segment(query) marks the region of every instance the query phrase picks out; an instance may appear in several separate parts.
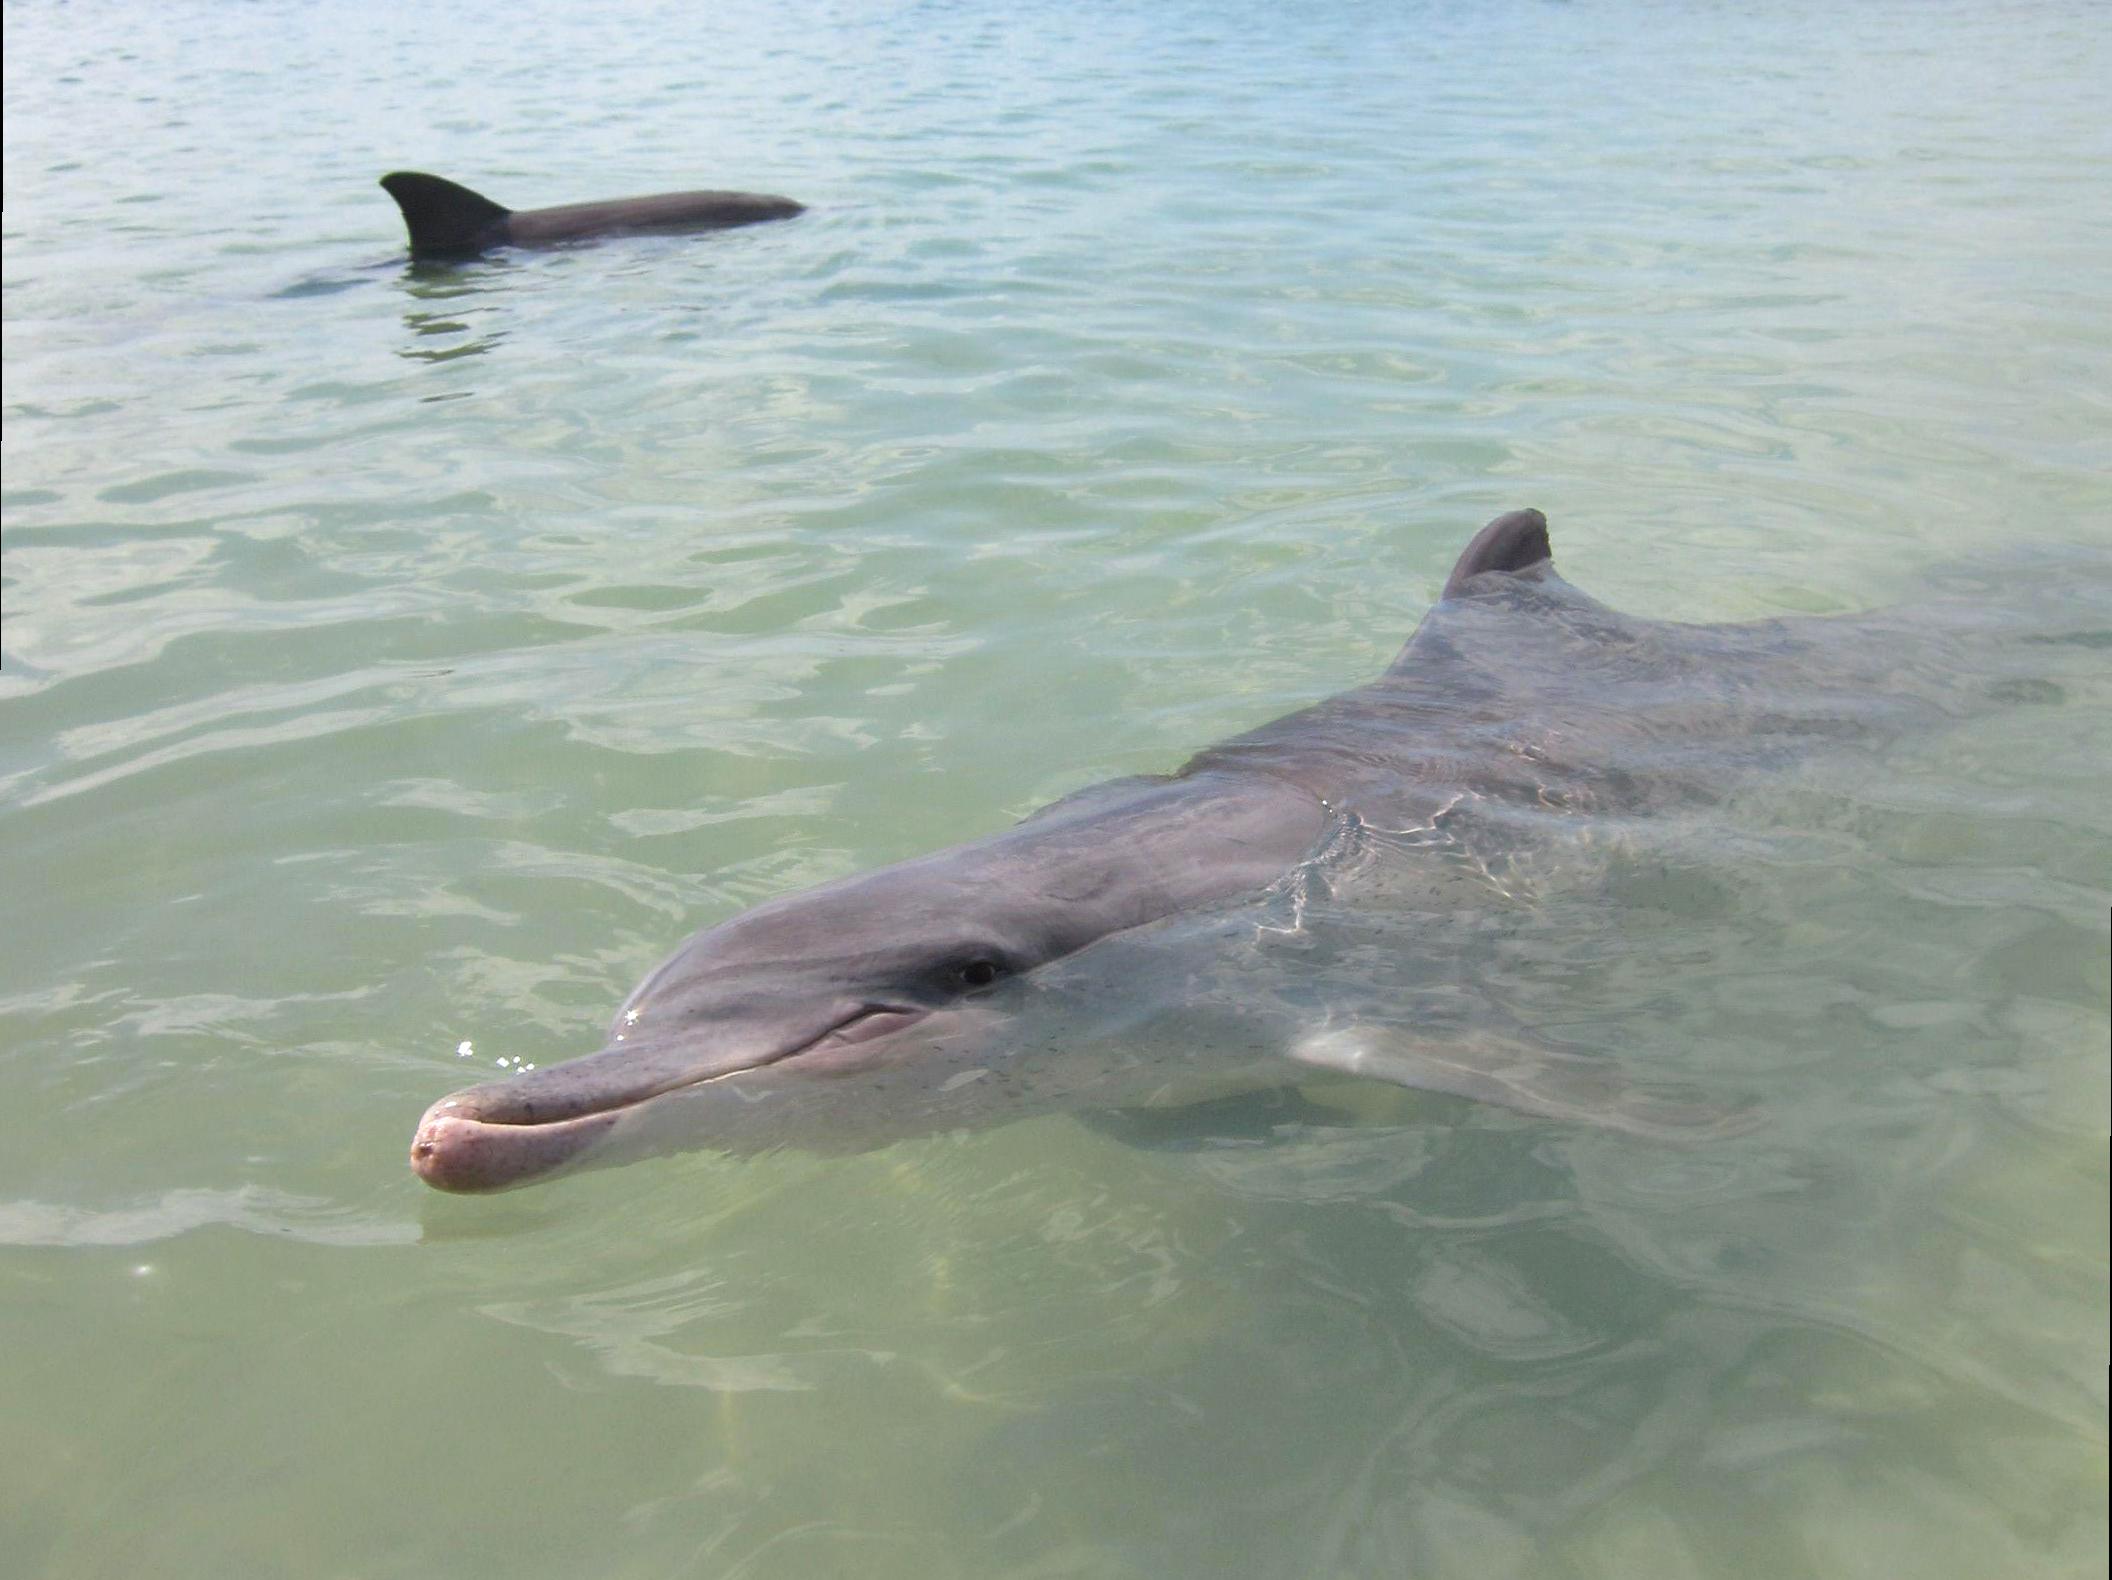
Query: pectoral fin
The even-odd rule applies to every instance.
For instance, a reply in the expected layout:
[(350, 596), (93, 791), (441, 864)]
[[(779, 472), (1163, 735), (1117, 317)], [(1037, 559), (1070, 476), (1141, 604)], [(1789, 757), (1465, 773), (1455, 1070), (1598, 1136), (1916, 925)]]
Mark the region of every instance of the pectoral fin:
[(1740, 1134), (1757, 1127), (1761, 1116), (1752, 1108), (1664, 1096), (1642, 1090), (1601, 1059), (1563, 1051), (1520, 1032), (1499, 1033), (1478, 1029), (1452, 1030), (1427, 1038), (1383, 1024), (1359, 1024), (1312, 1034), (1291, 1048), (1292, 1058), (1313, 1067), (1387, 1081), (1404, 1087), (1453, 1095), (1549, 1118), (1574, 1121), (1660, 1141), (1694, 1143)]

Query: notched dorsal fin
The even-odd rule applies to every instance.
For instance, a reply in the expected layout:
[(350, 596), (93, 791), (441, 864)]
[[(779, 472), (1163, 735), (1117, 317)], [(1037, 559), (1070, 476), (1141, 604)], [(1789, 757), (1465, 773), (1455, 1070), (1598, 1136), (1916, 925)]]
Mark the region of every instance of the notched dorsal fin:
[(1518, 573), (1552, 561), (1546, 517), (1539, 510), (1527, 508), (1497, 517), (1476, 534), (1459, 558), (1441, 594), (1441, 599), (1457, 596), (1470, 578), (1488, 572)]
[(409, 233), (413, 256), (449, 256), (476, 252), (493, 243), (495, 227), (502, 225), (511, 211), (478, 193), (442, 178), (419, 172), (395, 172), (382, 177), (380, 183), (400, 207)]

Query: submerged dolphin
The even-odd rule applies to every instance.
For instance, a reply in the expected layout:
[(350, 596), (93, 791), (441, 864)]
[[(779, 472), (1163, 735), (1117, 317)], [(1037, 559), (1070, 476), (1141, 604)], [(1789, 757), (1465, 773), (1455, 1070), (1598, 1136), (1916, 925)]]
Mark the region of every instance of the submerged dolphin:
[(379, 181), (401, 208), (414, 258), (468, 257), (499, 245), (548, 246), (597, 236), (720, 229), (798, 216), (805, 206), (782, 196), (728, 191), (691, 191), (577, 204), (527, 211), (513, 211), (461, 185), (420, 172), (393, 172)]
[[(1488, 904), (1491, 862), (1584, 823), (1715, 804), (1728, 768), (1769, 765), (1796, 748), (1946, 713), (1944, 692), (1907, 662), (1907, 628), (1883, 615), (1699, 627), (1634, 619), (1591, 600), (1555, 573), (1544, 516), (1528, 509), (1495, 519), (1472, 540), (1413, 639), (1380, 679), (1203, 751), (1174, 774), (1109, 781), (1059, 801), (999, 834), (761, 905), (690, 939), (629, 996), (601, 1053), (452, 1094), (427, 1110), (411, 1147), (413, 1169), (432, 1186), (462, 1192), (513, 1186), (570, 1166), (686, 1147), (859, 1146), (1043, 1112), (1197, 1100), (1329, 1068), (1651, 1135), (1709, 1134), (1724, 1114), (1643, 1094), (1599, 1060), (1548, 1047), (1499, 1014), (1461, 1008), (1456, 982), (1414, 983), (1407, 974), (1460, 907)], [(1319, 951), (1301, 963), (1330, 968), (1330, 997), (1260, 992), (1267, 949)]]

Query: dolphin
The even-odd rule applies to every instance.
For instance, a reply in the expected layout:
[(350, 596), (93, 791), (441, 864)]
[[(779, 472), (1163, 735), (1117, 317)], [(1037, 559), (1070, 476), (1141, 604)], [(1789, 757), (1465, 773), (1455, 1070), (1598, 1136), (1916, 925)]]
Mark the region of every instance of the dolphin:
[(541, 247), (606, 235), (712, 230), (789, 218), (804, 212), (804, 205), (783, 196), (727, 191), (692, 191), (583, 203), (526, 211), (512, 211), (468, 188), (436, 176), (417, 172), (393, 172), (379, 181), (398, 204), (408, 229), (412, 257), (422, 259), (468, 257), (502, 245)]
[(1530, 857), (1574, 833), (1722, 802), (1732, 769), (1767, 767), (1815, 745), (1863, 739), (1956, 712), (1927, 660), (1942, 641), (1890, 616), (1804, 616), (1711, 627), (1635, 619), (1589, 598), (1555, 572), (1544, 515), (1520, 509), (1476, 534), (1403, 651), (1380, 678), (1202, 751), (1176, 771), (1089, 786), (988, 837), (762, 904), (693, 936), (631, 992), (598, 1053), (452, 1093), (425, 1112), (410, 1148), (414, 1172), (437, 1189), (481, 1192), (668, 1149), (861, 1148), (916, 1134), (995, 1125), (1036, 1113), (1196, 1103), (1332, 1070), (1667, 1140), (1735, 1133), (1751, 1114), (1635, 1085), (1605, 1057), (1558, 1046), (1462, 988), (1462, 972), (1418, 972), (1440, 943), (1514, 895)]

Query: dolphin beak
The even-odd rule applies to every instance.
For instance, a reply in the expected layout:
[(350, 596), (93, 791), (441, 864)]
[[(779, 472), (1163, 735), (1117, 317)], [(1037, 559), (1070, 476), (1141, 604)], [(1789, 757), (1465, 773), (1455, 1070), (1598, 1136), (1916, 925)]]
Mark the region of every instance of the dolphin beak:
[(808, 1035), (787, 1038), (769, 1051), (699, 1055), (693, 1039), (612, 1045), (595, 1054), (535, 1072), (458, 1091), (433, 1104), (420, 1119), (410, 1150), (411, 1169), (431, 1187), (466, 1194), (497, 1190), (542, 1179), (576, 1162), (622, 1122), (660, 1098), (763, 1068), (787, 1064), (823, 1077), (870, 1063), (876, 1055), (865, 1047), (925, 1018), (927, 1010), (907, 1006), (866, 1005)]
[(616, 1124), (622, 1109), (543, 1124), (498, 1124), (454, 1112), (469, 1094), (465, 1093), (441, 1100), (426, 1111), (414, 1136), (410, 1154), (412, 1170), (429, 1185), (448, 1192), (467, 1193), (497, 1190), (550, 1175), (575, 1159)]

